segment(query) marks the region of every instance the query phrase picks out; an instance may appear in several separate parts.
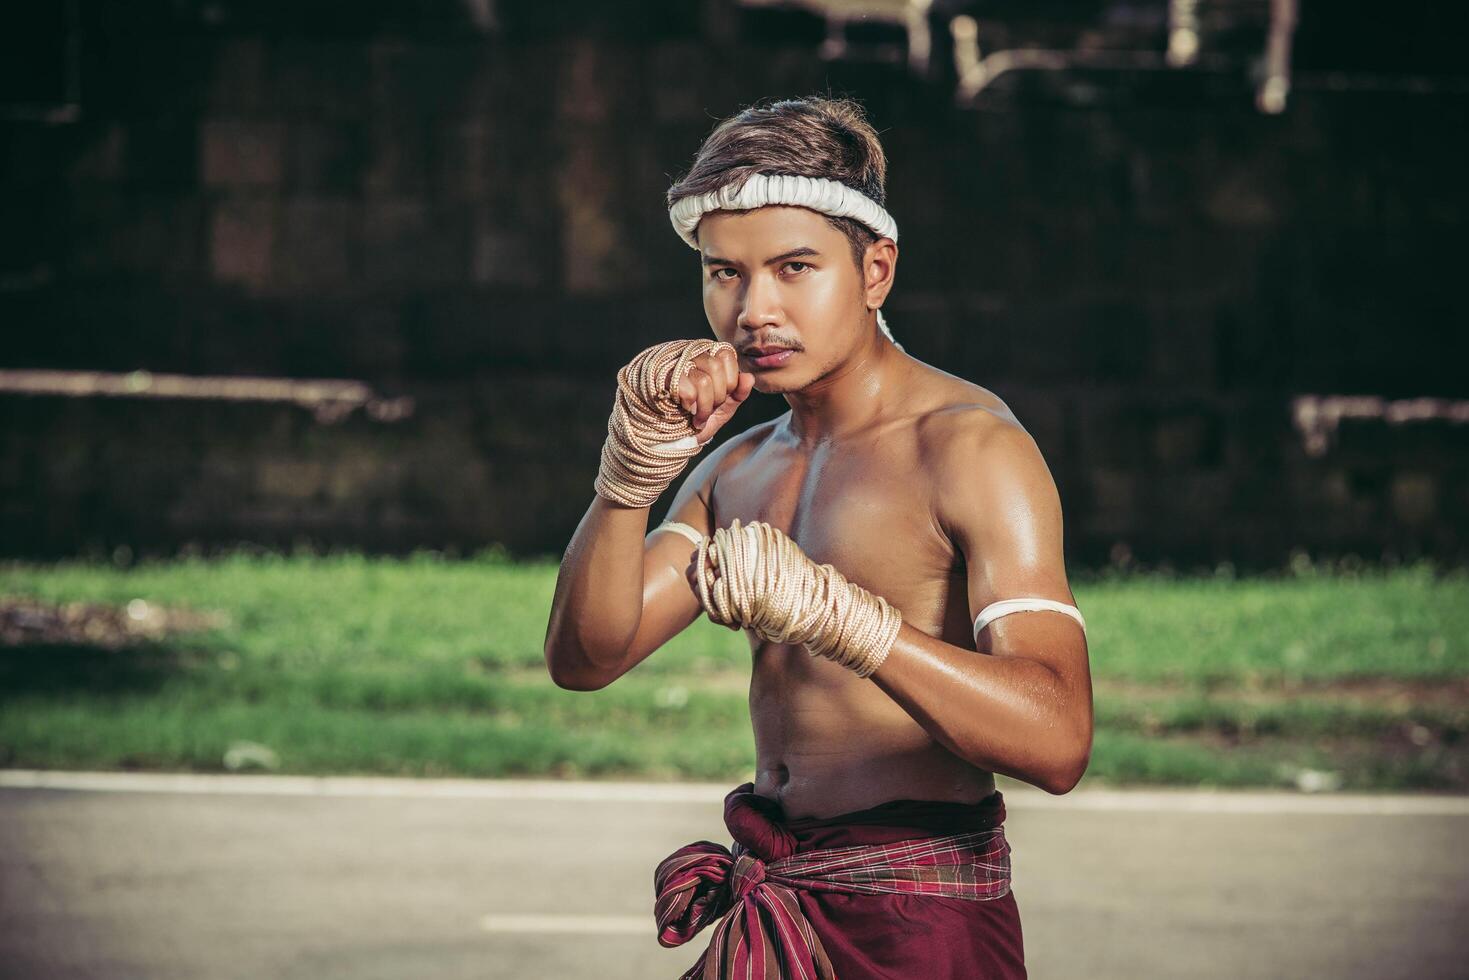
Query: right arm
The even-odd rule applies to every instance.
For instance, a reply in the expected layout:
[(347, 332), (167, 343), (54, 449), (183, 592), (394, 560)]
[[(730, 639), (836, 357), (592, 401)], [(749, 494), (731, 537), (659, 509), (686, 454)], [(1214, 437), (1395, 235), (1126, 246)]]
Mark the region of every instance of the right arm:
[[(685, 575), (696, 548), (685, 536), (669, 531), (648, 534), (649, 507), (628, 507), (596, 496), (577, 528), (560, 564), (544, 647), (545, 660), (553, 681), (562, 688), (586, 691), (606, 687), (692, 623), (703, 610)], [(701, 443), (709, 441), (751, 391), (754, 376), (739, 373), (734, 356), (712, 359), (698, 358), (699, 365), (685, 381), (686, 407), (690, 405)], [(714, 533), (707, 493), (728, 444), (700, 461), (678, 491), (666, 519), (686, 523), (706, 536)]]

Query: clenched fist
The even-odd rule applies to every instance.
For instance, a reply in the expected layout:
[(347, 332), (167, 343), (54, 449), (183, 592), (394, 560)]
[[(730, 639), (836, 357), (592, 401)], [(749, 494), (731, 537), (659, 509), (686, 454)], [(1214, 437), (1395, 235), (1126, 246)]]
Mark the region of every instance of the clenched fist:
[(644, 350), (618, 372), (618, 389), (594, 489), (601, 497), (626, 506), (645, 507), (655, 502), (693, 455), (724, 425), (753, 388), (754, 375), (738, 373), (736, 353), (729, 343), (704, 339), (670, 341)]
[(690, 415), (700, 445), (707, 443), (728, 421), (753, 390), (754, 374), (739, 371), (738, 357), (734, 350), (726, 346), (713, 352), (698, 355), (680, 383), (677, 394), (679, 403)]

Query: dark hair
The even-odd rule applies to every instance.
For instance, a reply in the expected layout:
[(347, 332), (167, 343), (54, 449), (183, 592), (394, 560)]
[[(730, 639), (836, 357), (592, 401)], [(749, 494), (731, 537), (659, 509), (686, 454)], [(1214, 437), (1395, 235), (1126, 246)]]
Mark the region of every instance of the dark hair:
[[(860, 104), (850, 99), (813, 96), (753, 105), (719, 123), (703, 142), (690, 169), (667, 190), (668, 207), (683, 197), (711, 192), (728, 185), (741, 187), (750, 176), (760, 173), (826, 178), (854, 187), (879, 204), (885, 205), (886, 158), (877, 135)], [(864, 250), (879, 237), (857, 220), (823, 215), (827, 222), (846, 236), (860, 272)]]

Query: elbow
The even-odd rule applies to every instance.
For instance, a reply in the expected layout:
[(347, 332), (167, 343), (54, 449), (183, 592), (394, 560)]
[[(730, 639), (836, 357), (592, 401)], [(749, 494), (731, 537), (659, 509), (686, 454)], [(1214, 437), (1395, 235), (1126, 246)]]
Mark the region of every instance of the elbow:
[(1095, 725), (1089, 690), (1084, 702), (1084, 710), (1065, 711), (1055, 719), (1054, 736), (1045, 778), (1035, 784), (1050, 794), (1060, 796), (1070, 792), (1079, 784), (1089, 766), (1092, 751)]
[(1085, 739), (1063, 757), (1044, 780), (1037, 782), (1038, 786), (1053, 795), (1059, 796), (1068, 793), (1078, 785), (1089, 765), (1092, 746), (1092, 740), (1089, 732)]
[(1060, 796), (1069, 793), (1079, 782), (1084, 771), (1084, 767), (1051, 775), (1046, 779), (1038, 783), (1039, 787), (1054, 796)]
[(563, 690), (588, 692), (599, 690), (608, 686), (614, 678), (585, 665), (585, 661), (579, 665), (572, 658), (548, 644), (544, 651), (545, 658), (549, 674), (554, 684)]
[(559, 672), (552, 672), (552, 681), (560, 688), (569, 691), (589, 692), (600, 690), (607, 686), (609, 682), (601, 679), (592, 679), (582, 675)]

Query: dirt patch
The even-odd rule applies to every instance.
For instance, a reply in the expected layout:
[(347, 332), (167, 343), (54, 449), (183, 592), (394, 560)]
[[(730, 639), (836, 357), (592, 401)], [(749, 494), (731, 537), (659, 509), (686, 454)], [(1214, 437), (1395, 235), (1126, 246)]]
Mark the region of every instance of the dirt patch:
[(1215, 696), (1244, 703), (1266, 705), (1308, 698), (1327, 701), (1337, 701), (1382, 707), (1469, 707), (1469, 677), (1438, 679), (1410, 679), (1375, 677), (1351, 677), (1325, 680), (1257, 680), (1253, 682), (1163, 683), (1099, 680), (1094, 683), (1094, 694), (1128, 700), (1167, 699), (1196, 696)]
[(229, 617), (223, 613), (168, 608), (142, 599), (134, 599), (121, 607), (97, 603), (73, 602), (57, 604), (28, 597), (0, 596), (0, 646), (18, 647), (55, 646), (89, 647), (116, 650), (142, 643), (155, 642), (169, 635), (229, 626)]

